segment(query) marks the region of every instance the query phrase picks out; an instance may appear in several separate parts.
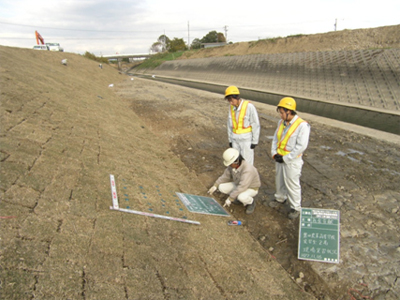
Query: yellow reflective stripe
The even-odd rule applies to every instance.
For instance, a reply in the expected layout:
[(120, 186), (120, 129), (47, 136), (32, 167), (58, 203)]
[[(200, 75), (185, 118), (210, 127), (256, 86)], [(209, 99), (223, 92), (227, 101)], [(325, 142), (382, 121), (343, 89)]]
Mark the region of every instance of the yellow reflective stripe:
[(282, 119), (277, 133), (277, 138), (279, 142), (277, 152), (281, 155), (286, 155), (290, 153), (286, 148), (287, 143), (290, 137), (295, 131), (302, 122), (306, 122), (302, 119), (297, 117), (297, 119), (290, 127), (288, 131), (281, 141), (281, 137), (284, 129), (284, 122)]
[(245, 128), (244, 125), (244, 121), (249, 101), (243, 101), (238, 120), (238, 122), (236, 121), (236, 117), (234, 107), (235, 106), (231, 105), (231, 112), (232, 124), (233, 132), (236, 134), (240, 134), (245, 133), (252, 132), (252, 127), (250, 126)]

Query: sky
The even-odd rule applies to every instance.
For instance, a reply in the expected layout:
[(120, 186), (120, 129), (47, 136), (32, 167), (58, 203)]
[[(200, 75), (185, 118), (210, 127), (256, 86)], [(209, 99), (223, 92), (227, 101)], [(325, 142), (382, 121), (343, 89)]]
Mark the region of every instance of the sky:
[(293, 0), (279, 1), (263, 0), (229, 1), (207, 0), (195, 1), (167, 0), (60, 0), (56, 1), (40, 0), (0, 0), (0, 45), (24, 48), (31, 48), (36, 45), (35, 30), (39, 32), (46, 42), (57, 42), (68, 52), (83, 54), (87, 51), (97, 56), (118, 54), (148, 53), (153, 43), (164, 33), (170, 39), (181, 38), (187, 43), (191, 43), (196, 38), (201, 39), (211, 31), (222, 32), (226, 37), (228, 42), (234, 43), (302, 34), (324, 33), (336, 30), (370, 28), (400, 24), (400, 1), (394, 0), (367, 1), (363, 0)]

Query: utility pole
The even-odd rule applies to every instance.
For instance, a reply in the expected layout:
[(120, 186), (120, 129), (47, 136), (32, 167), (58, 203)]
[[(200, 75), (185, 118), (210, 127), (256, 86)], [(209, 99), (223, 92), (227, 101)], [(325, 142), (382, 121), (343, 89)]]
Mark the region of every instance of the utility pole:
[(228, 29), (227, 28), (229, 27), (225, 25), (224, 27), (225, 33), (226, 44), (228, 41), (227, 35)]
[(336, 17), (334, 27), (334, 31), (338, 30), (337, 29), (337, 19)]
[(189, 20), (188, 22), (188, 48), (190, 51), (190, 35), (189, 24)]
[(166, 50), (166, 42), (165, 29), (164, 29), (163, 44), (163, 48), (162, 52), (165, 52)]

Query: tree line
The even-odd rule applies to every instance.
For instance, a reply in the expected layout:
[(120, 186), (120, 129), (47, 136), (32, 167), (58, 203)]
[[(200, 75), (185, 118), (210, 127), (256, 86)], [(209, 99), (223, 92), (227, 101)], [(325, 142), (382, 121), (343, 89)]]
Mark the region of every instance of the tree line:
[[(166, 52), (172, 52), (183, 51), (188, 50), (188, 46), (182, 38), (176, 38), (172, 39), (172, 40), (165, 35), (161, 35), (157, 40), (150, 48), (150, 51), (157, 53)], [(222, 43), (227, 41), (223, 33), (215, 31), (211, 31), (201, 39), (195, 38), (190, 45), (190, 49), (200, 49), (202, 43)]]

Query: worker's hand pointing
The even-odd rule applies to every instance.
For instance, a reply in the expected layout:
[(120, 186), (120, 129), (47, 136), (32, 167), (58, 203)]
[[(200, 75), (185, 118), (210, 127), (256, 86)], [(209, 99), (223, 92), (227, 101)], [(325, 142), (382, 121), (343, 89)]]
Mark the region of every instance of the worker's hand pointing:
[(216, 190), (218, 188), (215, 186), (213, 186), (209, 189), (208, 194), (212, 195)]

